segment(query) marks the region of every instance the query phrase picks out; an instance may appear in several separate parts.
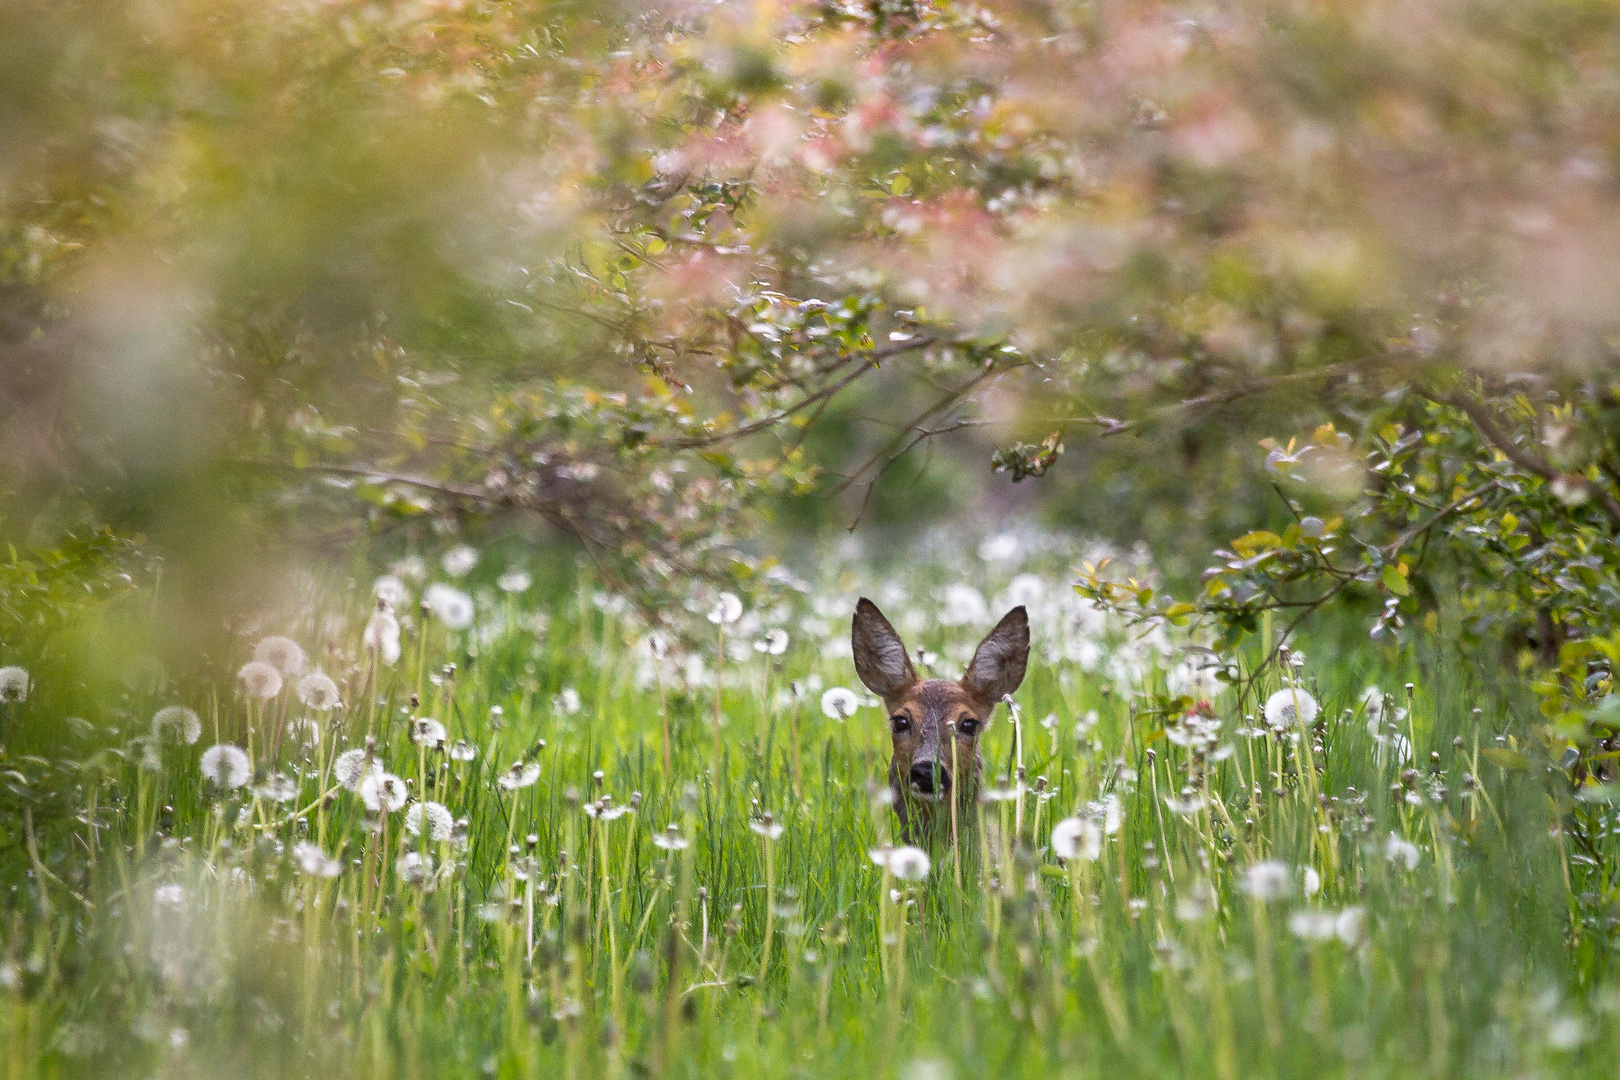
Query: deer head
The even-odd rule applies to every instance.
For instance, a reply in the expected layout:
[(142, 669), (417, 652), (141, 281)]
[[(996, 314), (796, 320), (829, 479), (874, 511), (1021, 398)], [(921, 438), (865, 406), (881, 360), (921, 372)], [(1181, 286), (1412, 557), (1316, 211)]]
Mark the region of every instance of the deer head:
[(903, 641), (876, 605), (861, 597), (853, 616), (852, 643), (855, 665), (862, 683), (885, 703), (893, 743), (889, 779), (904, 834), (911, 840), (929, 832), (937, 817), (935, 810), (953, 796), (961, 807), (976, 799), (982, 767), (979, 741), (1001, 699), (1017, 690), (1025, 675), (1029, 647), (1028, 615), (1022, 605), (1009, 611), (978, 646), (961, 680), (919, 680)]

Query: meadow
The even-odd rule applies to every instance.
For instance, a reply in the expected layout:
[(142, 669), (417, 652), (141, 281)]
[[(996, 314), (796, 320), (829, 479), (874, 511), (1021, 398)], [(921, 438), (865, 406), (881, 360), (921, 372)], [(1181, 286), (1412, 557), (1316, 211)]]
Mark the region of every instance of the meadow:
[[(1611, 1075), (1620, 1045), (1620, 987), (1609, 976), (1604, 867), (1616, 858), (1608, 803), (1579, 801), (1526, 737), (1534, 707), (1487, 666), (1435, 638), (1394, 648), (1328, 622), (1256, 671), (1265, 642), (1236, 657), (1243, 683), (1216, 682), (1198, 640), (1170, 627), (1127, 627), (1090, 606), (1070, 586), (1080, 547), (1001, 536), (976, 549), (927, 548), (897, 572), (831, 553), (802, 576), (776, 571), (758, 601), (695, 593), (673, 631), (651, 633), (626, 602), (589, 582), (535, 581), (503, 552), (459, 548), (342, 581), (301, 579), (251, 624), (236, 627), (184, 678), (148, 661), (92, 678), (45, 655), (6, 673), (4, 921), (0, 929), (0, 1076), (737, 1077), (1444, 1076)], [(925, 670), (955, 677), (987, 627), (1015, 602), (1029, 607), (1034, 644), (1027, 679), (986, 733), (983, 795), (926, 853), (903, 847), (887, 797), (887, 720), (850, 663), (849, 615), (860, 594), (882, 603)]]

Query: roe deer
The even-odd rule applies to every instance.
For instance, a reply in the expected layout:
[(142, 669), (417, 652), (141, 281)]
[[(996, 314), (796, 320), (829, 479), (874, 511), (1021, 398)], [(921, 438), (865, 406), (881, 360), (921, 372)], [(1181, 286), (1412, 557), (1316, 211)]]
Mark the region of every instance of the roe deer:
[(853, 658), (860, 680), (886, 704), (893, 743), (889, 780), (903, 835), (910, 841), (929, 837), (950, 815), (936, 812), (946, 799), (955, 797), (958, 809), (971, 808), (977, 796), (982, 767), (979, 740), (999, 701), (1019, 688), (1025, 674), (1030, 641), (1025, 607), (1012, 608), (979, 644), (960, 682), (943, 679), (919, 680), (902, 639), (875, 604), (863, 597), (857, 604), (852, 623)]

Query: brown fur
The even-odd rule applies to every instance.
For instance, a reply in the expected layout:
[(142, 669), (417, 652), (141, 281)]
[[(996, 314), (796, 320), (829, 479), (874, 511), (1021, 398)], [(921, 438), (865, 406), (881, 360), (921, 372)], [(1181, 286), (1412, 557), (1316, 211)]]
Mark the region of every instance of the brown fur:
[(1001, 698), (1016, 691), (1024, 676), (1029, 646), (1028, 617), (1022, 605), (1010, 611), (980, 644), (961, 681), (918, 679), (902, 640), (875, 604), (861, 597), (852, 620), (852, 644), (857, 671), (864, 685), (883, 700), (888, 713), (893, 746), (888, 776), (903, 836), (911, 843), (931, 838), (950, 821), (948, 798), (956, 799), (960, 821), (972, 821), (971, 808), (977, 796), (983, 769), (979, 743)]

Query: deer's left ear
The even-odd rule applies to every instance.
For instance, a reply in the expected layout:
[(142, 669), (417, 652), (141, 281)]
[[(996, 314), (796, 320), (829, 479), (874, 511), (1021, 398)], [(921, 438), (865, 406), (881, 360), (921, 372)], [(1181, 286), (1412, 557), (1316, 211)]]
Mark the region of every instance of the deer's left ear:
[(961, 681), (964, 688), (977, 697), (993, 705), (1019, 688), (1025, 675), (1030, 642), (1027, 614), (1024, 606), (1018, 606), (1006, 614), (993, 630), (980, 643)]

